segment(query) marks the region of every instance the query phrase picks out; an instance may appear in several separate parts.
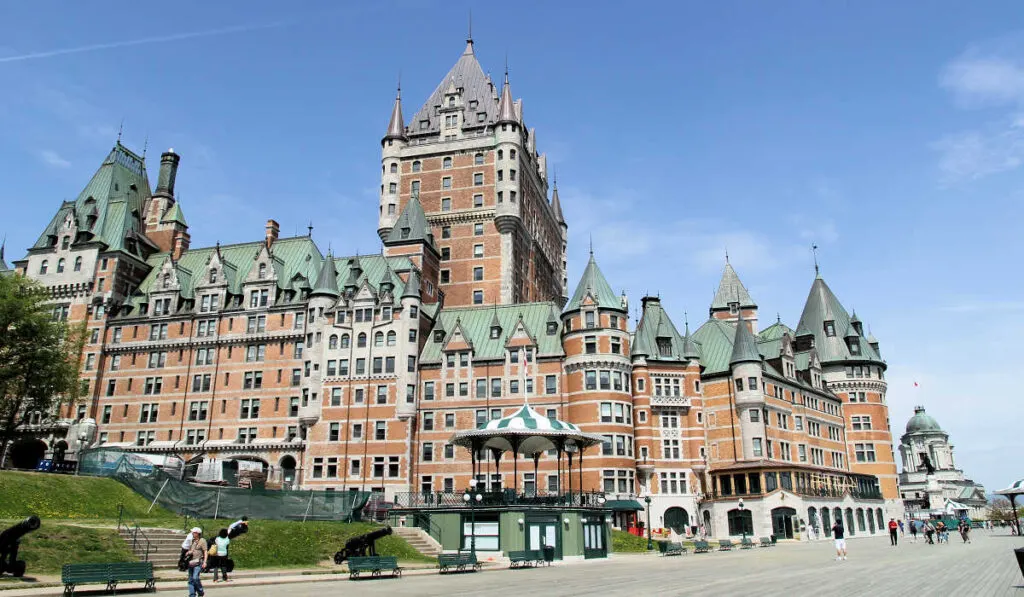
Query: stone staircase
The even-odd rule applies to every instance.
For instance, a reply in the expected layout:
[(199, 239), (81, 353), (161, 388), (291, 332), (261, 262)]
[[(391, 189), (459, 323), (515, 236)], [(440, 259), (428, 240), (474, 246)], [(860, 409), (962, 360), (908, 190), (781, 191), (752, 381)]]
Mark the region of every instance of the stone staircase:
[(134, 543), (131, 531), (120, 527), (119, 534), (133, 551), (140, 561), (146, 559), (146, 552), (147, 538), (149, 542), (149, 554), (148, 559), (152, 562), (155, 569), (176, 568), (180, 554), (181, 545), (185, 538), (184, 532), (164, 529), (156, 529), (150, 528), (142, 529)]
[(421, 529), (416, 527), (393, 527), (394, 534), (402, 538), (412, 547), (426, 556), (436, 558), (441, 552), (441, 546), (436, 540), (427, 533)]

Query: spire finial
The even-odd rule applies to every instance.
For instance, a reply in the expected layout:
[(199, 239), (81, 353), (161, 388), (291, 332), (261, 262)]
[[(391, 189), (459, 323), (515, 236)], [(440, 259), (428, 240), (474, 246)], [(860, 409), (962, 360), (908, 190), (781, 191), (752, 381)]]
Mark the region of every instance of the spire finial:
[(589, 253), (591, 258), (593, 258), (593, 253), (594, 255), (593, 249), (593, 245), (592, 232), (589, 237)]
[(507, 86), (509, 79), (508, 55), (506, 51), (505, 58), (505, 76), (504, 81)]
[(816, 276), (820, 274), (819, 266), (817, 258), (818, 244), (814, 243), (811, 248), (813, 256), (815, 272)]
[(557, 189), (557, 167), (553, 167), (553, 187), (556, 191)]
[(148, 148), (148, 133), (145, 138), (144, 143), (142, 154), (142, 158), (144, 162), (146, 155)]
[(311, 238), (313, 229), (314, 227), (312, 221), (310, 221), (307, 227), (307, 236)]
[(3, 238), (2, 242), (0, 242), (0, 261), (3, 261), (4, 257), (5, 248), (6, 240), (6, 234)]
[(473, 43), (472, 30), (472, 10), (470, 7), (468, 17), (468, 30), (467, 41), (468, 45)]
[(398, 74), (397, 87), (396, 96), (396, 100), (400, 100), (401, 98), (401, 69), (399, 69)]
[(729, 264), (730, 261), (729, 254), (727, 246), (726, 245), (725, 252), (725, 259), (727, 264)]
[(117, 144), (121, 144), (122, 135), (123, 133), (123, 128), (124, 120), (123, 117), (120, 123), (118, 132), (117, 137)]

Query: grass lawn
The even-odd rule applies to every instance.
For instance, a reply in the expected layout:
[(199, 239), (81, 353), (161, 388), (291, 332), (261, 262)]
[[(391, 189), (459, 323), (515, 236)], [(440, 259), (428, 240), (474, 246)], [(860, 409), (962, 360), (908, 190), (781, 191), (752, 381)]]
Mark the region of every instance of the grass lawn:
[(105, 478), (44, 473), (34, 473), (3, 471), (0, 475), (0, 519), (19, 519), (34, 514), (43, 519), (107, 519), (116, 520), (118, 515), (118, 504), (124, 504), (127, 515), (138, 520), (172, 520), (180, 518), (158, 506), (148, 513), (150, 502), (116, 480)]
[(41, 528), (26, 535), (22, 540), (18, 557), (27, 563), (26, 577), (38, 574), (58, 574), (65, 563), (100, 563), (137, 561), (125, 541), (119, 537), (115, 529), (109, 528), (90, 528), (65, 525), (44, 523)]

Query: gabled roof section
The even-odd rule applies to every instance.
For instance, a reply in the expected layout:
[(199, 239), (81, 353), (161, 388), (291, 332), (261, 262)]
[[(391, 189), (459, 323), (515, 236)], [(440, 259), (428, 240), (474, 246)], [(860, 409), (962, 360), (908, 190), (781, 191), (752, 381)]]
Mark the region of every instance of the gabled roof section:
[(745, 287), (740, 280), (735, 270), (727, 260), (722, 275), (720, 282), (711, 306), (711, 310), (721, 310), (728, 309), (730, 303), (739, 302), (739, 307), (756, 307), (756, 305)]
[[(631, 355), (645, 355), (647, 360), (664, 361), (678, 361), (685, 360), (684, 352), (685, 338), (680, 334), (667, 313), (663, 308), (659, 299), (652, 297), (645, 297), (643, 304), (643, 313), (635, 331)], [(671, 347), (670, 354), (662, 355), (659, 346), (659, 342), (667, 341)]]
[(693, 333), (692, 340), (697, 343), (705, 374), (714, 374), (730, 371), (729, 363), (731, 358), (735, 336), (735, 324), (715, 318), (711, 318)]
[[(498, 110), (498, 100), (494, 84), (484, 72), (475, 56), (471, 41), (456, 63), (442, 79), (427, 100), (411, 119), (406, 131), (409, 136), (415, 136), (439, 133), (441, 119), (438, 109), (441, 105), (446, 91), (451, 84), (462, 89), (462, 98), (466, 116), (463, 120), (463, 128), (478, 128), (494, 124)], [(483, 123), (474, 115), (484, 112)]]
[[(849, 332), (854, 331), (848, 313), (820, 275), (813, 282), (798, 325), (799, 335), (809, 334), (814, 336), (814, 346), (822, 363), (841, 361), (865, 361), (884, 362), (869, 342), (860, 341), (860, 355), (851, 355), (845, 339)], [(834, 335), (828, 336), (825, 332), (825, 321), (833, 321)]]
[[(447, 339), (447, 333), (441, 342), (435, 342), (435, 330), (455, 330), (457, 320), (467, 343), (472, 345), (474, 352), (474, 360), (504, 359), (508, 340), (518, 329), (533, 330), (545, 330), (549, 314), (554, 304), (549, 302), (461, 308), (443, 308), (437, 314), (434, 327), (428, 336), (421, 355), (421, 361), (427, 363), (441, 362), (443, 355), (442, 351)], [(554, 334), (540, 333), (535, 334), (538, 357), (563, 356), (560, 331)], [(495, 317), (503, 330), (497, 339), (490, 338), (490, 330)], [(521, 315), (523, 328), (517, 328)]]
[(740, 314), (736, 327), (736, 331), (730, 361), (730, 365), (753, 362), (760, 363), (761, 359), (754, 336), (749, 327)]
[(622, 301), (614, 292), (596, 263), (593, 253), (591, 252), (589, 260), (574, 294), (566, 306), (563, 312), (578, 310), (584, 303), (588, 295), (602, 308), (622, 310)]
[(412, 196), (409, 200), (393, 226), (386, 240), (387, 245), (418, 242), (425, 242), (430, 245), (434, 246), (434, 239), (423, 209), (418, 197)]
[(175, 201), (174, 205), (167, 212), (161, 222), (170, 223), (177, 223), (184, 227), (189, 227), (185, 219), (179, 202)]

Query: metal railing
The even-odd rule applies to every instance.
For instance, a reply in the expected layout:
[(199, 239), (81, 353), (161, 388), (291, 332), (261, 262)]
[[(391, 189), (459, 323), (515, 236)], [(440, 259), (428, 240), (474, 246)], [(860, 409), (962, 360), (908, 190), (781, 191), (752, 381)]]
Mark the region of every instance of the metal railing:
[(151, 553), (155, 553), (158, 549), (152, 545), (151, 541), (136, 521), (128, 517), (125, 513), (123, 504), (118, 504), (118, 513), (117, 530), (120, 535), (122, 527), (131, 539), (131, 546), (132, 552), (136, 555), (141, 555), (144, 561), (149, 561)]
[[(579, 492), (567, 493), (541, 492), (518, 493), (510, 488), (506, 490), (474, 492), (474, 496), (479, 494), (482, 498), (474, 503), (474, 507), (528, 506), (567, 507), (603, 507), (606, 495), (602, 492)], [(469, 508), (470, 504), (464, 497), (466, 492), (413, 492), (396, 494), (394, 504), (396, 508), (440, 509), (459, 508)]]

